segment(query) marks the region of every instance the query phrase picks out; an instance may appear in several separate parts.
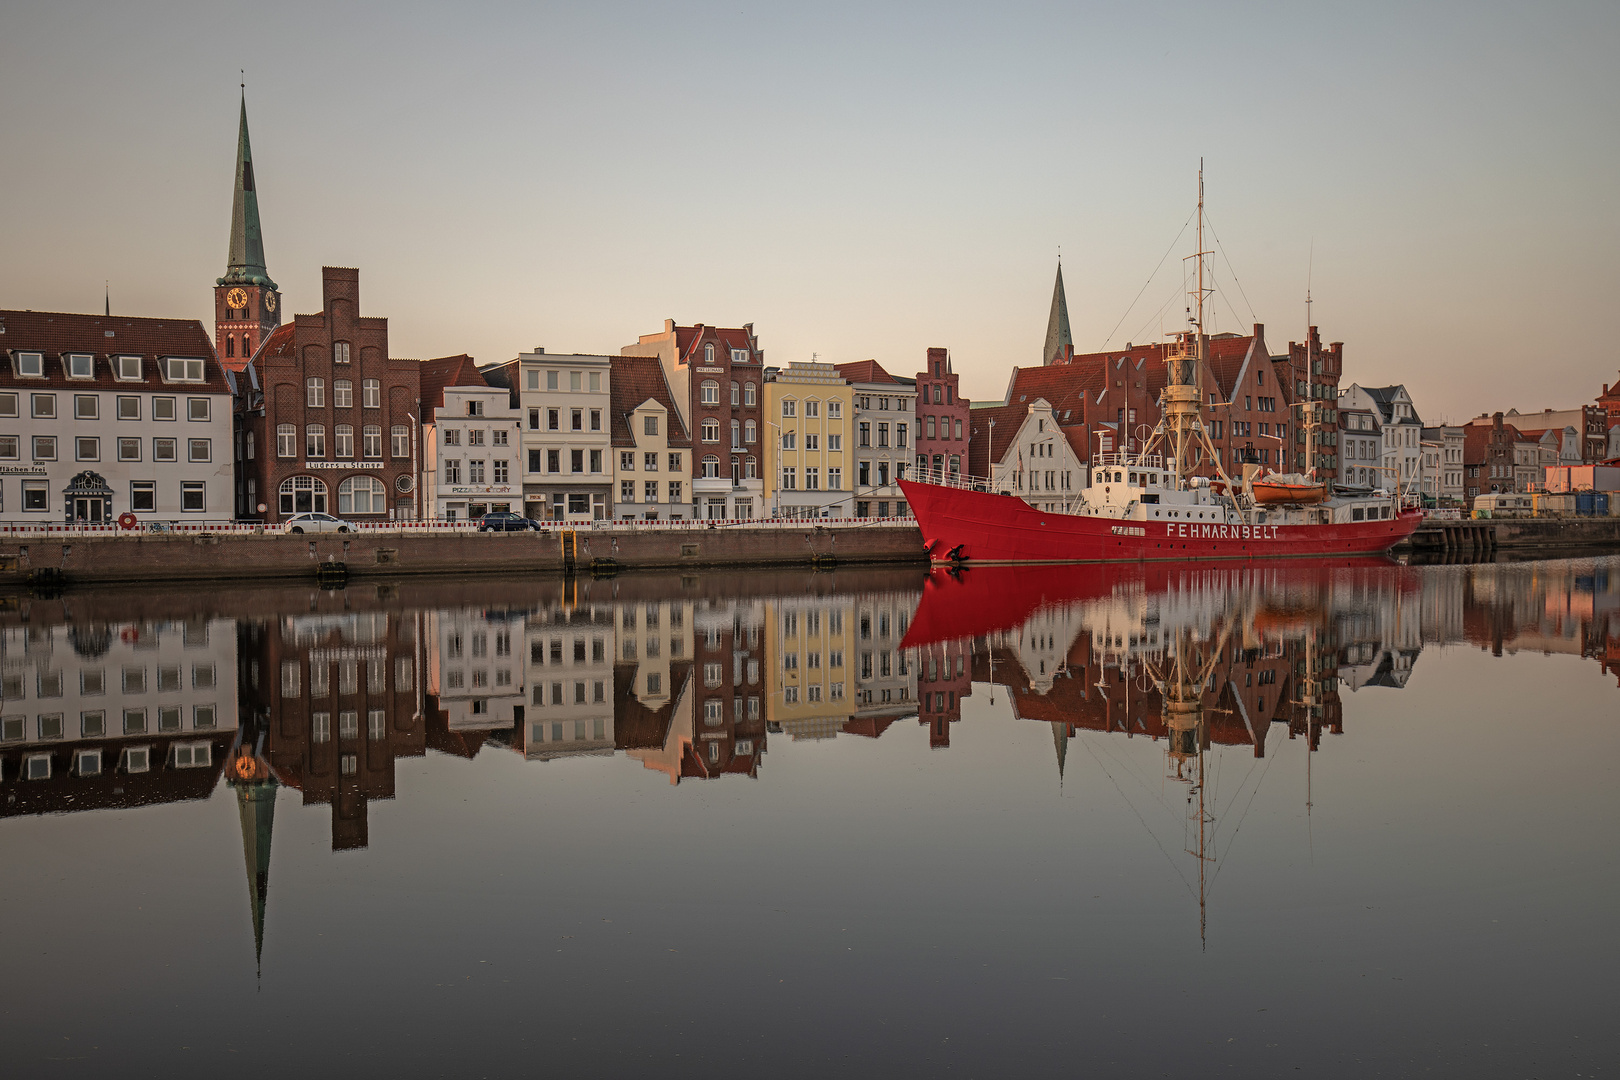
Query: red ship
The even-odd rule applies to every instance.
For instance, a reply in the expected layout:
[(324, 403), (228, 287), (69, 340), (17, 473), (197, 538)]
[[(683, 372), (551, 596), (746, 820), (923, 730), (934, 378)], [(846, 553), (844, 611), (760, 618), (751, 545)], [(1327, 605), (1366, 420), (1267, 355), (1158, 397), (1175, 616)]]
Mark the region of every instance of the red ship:
[[(1021, 487), (1016, 474), (976, 478), (922, 471), (899, 482), (920, 525), (926, 550), (934, 562), (992, 564), (1273, 558), (1374, 555), (1388, 551), (1416, 531), (1423, 514), (1400, 496), (1377, 492), (1328, 498), (1326, 483), (1279, 484), (1262, 478), (1260, 465), (1246, 464), (1237, 482), (1225, 472), (1202, 419), (1208, 338), (1203, 327), (1205, 280), (1203, 229), (1203, 178), (1200, 170), (1194, 314), (1167, 359), (1167, 381), (1161, 396), (1162, 418), (1139, 452), (1095, 454), (1085, 477), (1085, 487), (1039, 510), (1012, 489)], [(1330, 423), (1314, 400), (1298, 401), (1305, 432)], [(1213, 467), (1214, 478), (1199, 475), (1200, 469)]]

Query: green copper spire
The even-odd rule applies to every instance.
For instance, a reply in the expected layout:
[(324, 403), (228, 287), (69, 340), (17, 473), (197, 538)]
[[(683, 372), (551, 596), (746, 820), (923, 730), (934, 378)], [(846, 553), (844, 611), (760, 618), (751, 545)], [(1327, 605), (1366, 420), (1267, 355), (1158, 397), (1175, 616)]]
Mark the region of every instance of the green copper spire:
[(272, 777), (262, 781), (240, 783), (236, 789), (255, 940), (256, 963), (261, 960), (269, 873), (274, 810), (279, 784)]
[(1043, 354), (1043, 365), (1050, 365), (1058, 355), (1066, 350), (1072, 352), (1073, 343), (1070, 327), (1060, 263), (1059, 262)]
[(274, 290), (278, 286), (267, 276), (246, 112), (244, 90), (241, 106), (232, 218), (227, 273), (216, 282), (220, 285), (236, 284), (261, 285)]

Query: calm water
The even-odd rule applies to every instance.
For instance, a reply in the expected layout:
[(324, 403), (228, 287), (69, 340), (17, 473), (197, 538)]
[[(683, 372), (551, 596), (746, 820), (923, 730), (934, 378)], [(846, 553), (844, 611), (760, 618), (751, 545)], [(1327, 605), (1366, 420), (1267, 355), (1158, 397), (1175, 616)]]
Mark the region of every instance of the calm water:
[(535, 582), (409, 582), (320, 590), (108, 591), (3, 600), (0, 1050), (5, 1076), (188, 1075), (619, 1076), (1597, 1076), (1620, 1060), (1616, 827), (1620, 822), (1620, 560), (1499, 565), (977, 569), (961, 576), (855, 571)]

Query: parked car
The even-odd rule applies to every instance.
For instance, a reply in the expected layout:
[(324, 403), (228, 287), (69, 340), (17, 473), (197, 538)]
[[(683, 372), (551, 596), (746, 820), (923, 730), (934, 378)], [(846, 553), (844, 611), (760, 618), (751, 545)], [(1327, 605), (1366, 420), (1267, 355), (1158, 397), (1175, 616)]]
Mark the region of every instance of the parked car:
[(542, 526), (536, 521), (512, 512), (492, 512), (485, 515), (479, 519), (478, 532), (539, 530)]
[(311, 512), (297, 514), (287, 520), (284, 526), (284, 534), (299, 534), (309, 532), (328, 532), (347, 533), (355, 531), (355, 526), (351, 523), (328, 514)]

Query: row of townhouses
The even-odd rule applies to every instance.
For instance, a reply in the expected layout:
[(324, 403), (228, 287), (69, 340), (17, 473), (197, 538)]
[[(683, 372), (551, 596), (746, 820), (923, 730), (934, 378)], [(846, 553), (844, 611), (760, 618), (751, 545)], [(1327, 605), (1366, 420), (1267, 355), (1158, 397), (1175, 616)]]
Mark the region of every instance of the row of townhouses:
[[(214, 281), (214, 337), (194, 320), (0, 310), (0, 522), (280, 521), (314, 511), (363, 522), (471, 519), (504, 510), (542, 521), (905, 518), (909, 511), (898, 482), (908, 474), (968, 475), (1052, 509), (1091, 484), (1094, 454), (1141, 449), (1160, 420), (1168, 345), (1134, 345), (1092, 354), (1075, 353), (1059, 267), (1040, 365), (1013, 368), (1003, 400), (974, 403), (963, 397), (947, 350), (930, 348), (914, 375), (893, 375), (877, 362), (767, 364), (752, 324), (730, 328), (670, 321), (611, 355), (531, 351), (482, 367), (466, 354), (419, 361), (390, 356), (387, 318), (362, 313), (358, 270), (323, 267), (319, 312), (289, 315), (267, 268), (244, 101), (240, 117), (226, 273)], [(1483, 493), (1536, 490), (1554, 466), (1596, 463), (1620, 455), (1620, 380), (1580, 409), (1482, 416), (1463, 425), (1425, 425), (1404, 386), (1342, 386), (1343, 343), (1322, 344), (1317, 328), (1274, 355), (1258, 322), (1246, 333), (1210, 334), (1204, 342), (1207, 429), (1213, 453), (1198, 469), (1311, 471), (1345, 489), (1402, 491), (1432, 506), (1466, 506)]]

